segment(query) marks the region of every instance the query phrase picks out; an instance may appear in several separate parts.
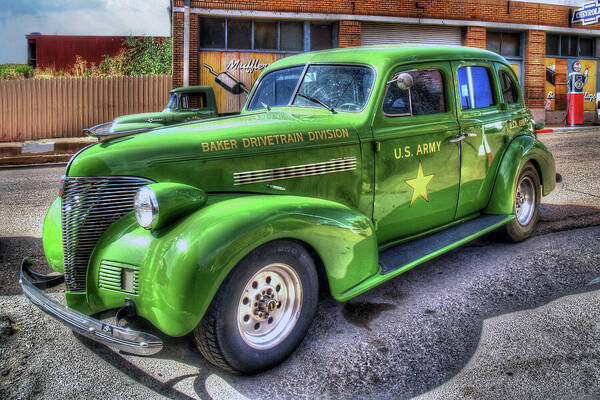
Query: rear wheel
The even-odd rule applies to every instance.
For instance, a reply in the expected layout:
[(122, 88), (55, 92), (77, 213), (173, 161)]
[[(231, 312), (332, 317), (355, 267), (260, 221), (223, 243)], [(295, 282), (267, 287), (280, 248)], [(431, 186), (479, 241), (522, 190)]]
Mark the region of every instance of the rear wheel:
[(231, 372), (256, 373), (272, 367), (287, 358), (302, 340), (313, 318), (316, 308), (318, 296), (318, 278), (314, 262), (302, 245), (293, 241), (279, 240), (262, 246), (252, 252), (239, 263), (225, 280), (198, 326), (194, 330), (197, 346), (206, 359), (215, 365)]
[(505, 232), (508, 239), (514, 242), (522, 241), (528, 238), (532, 234), (539, 217), (539, 209), (541, 198), (540, 179), (536, 169), (531, 163), (526, 163), (519, 174), (514, 196), (516, 218), (505, 226)]

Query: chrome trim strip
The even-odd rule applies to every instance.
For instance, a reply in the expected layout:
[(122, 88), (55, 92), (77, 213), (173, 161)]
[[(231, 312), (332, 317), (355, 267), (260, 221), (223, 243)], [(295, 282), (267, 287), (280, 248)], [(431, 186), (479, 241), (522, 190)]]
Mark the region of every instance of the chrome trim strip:
[(237, 172), (233, 174), (234, 185), (241, 185), (286, 179), (341, 172), (356, 170), (356, 157), (345, 157), (322, 162), (260, 170)]
[[(139, 295), (139, 267), (135, 265), (114, 262), (106, 260), (101, 260), (98, 276), (99, 287), (102, 288), (127, 294), (135, 295)], [(128, 269), (133, 271), (133, 291), (128, 291), (122, 287), (122, 269)]]
[(155, 336), (146, 332), (136, 331), (105, 323), (101, 321), (73, 310), (54, 301), (47, 296), (32, 282), (25, 276), (31, 274), (28, 260), (24, 259), (21, 264), (19, 282), (24, 293), (29, 300), (45, 312), (63, 324), (74, 330), (78, 333), (95, 341), (129, 353), (141, 355), (152, 355), (162, 350), (163, 344), (162, 340)]
[(71, 292), (85, 292), (86, 288), (87, 269), (90, 257), (97, 242), (101, 236), (112, 223), (133, 210), (135, 194), (139, 187), (153, 182), (145, 178), (122, 176), (113, 177), (65, 177), (63, 186), (61, 215), (65, 279), (67, 290)]

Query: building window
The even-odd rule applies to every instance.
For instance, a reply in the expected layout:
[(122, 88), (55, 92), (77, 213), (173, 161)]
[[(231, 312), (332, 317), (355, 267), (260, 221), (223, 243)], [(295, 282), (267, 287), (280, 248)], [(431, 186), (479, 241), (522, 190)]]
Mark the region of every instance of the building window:
[(304, 24), (301, 22), (279, 22), (280, 30), (280, 50), (285, 51), (290, 51), (299, 52), (304, 50)]
[(546, 34), (546, 56), (553, 57), (586, 57), (591, 58), (595, 57), (595, 39), (586, 37), (568, 35), (550, 34)]
[(200, 47), (205, 48), (225, 48), (225, 19), (209, 18), (203, 18), (200, 23)]
[(486, 46), (487, 50), (492, 51), (505, 57), (521, 57), (521, 33), (493, 32), (486, 32)]
[(310, 50), (319, 50), (328, 49), (332, 47), (333, 39), (333, 29), (332, 24), (328, 23), (310, 23)]
[(262, 51), (292, 53), (314, 50), (329, 49), (337, 46), (336, 24), (327, 22), (319, 23), (311, 23), (300, 21), (265, 21), (245, 19), (217, 18), (207, 18), (199, 18), (199, 49), (210, 50), (221, 50)]

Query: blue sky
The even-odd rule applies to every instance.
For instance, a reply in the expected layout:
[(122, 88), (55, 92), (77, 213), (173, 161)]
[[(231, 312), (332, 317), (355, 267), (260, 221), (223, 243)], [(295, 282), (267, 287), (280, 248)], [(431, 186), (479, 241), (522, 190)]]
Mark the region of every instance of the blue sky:
[(169, 0), (0, 0), (0, 64), (7, 63), (27, 63), (27, 47), (25, 35), (32, 32), (38, 32), (51, 35), (59, 34), (72, 35), (145, 35), (168, 36), (170, 32), (169, 19), (167, 11)]

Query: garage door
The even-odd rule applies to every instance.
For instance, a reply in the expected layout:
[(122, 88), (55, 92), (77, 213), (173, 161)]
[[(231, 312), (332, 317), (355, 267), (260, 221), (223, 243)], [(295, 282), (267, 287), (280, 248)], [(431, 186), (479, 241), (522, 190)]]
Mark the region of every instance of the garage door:
[(363, 23), (362, 28), (362, 45), (401, 44), (416, 44), (439, 45), (461, 45), (461, 27), (454, 27), (434, 25), (417, 25), (394, 23)]

